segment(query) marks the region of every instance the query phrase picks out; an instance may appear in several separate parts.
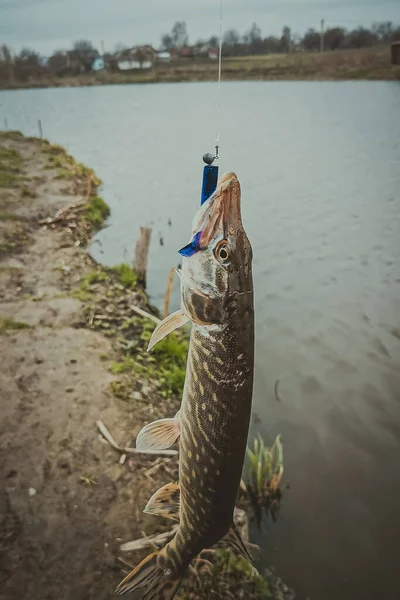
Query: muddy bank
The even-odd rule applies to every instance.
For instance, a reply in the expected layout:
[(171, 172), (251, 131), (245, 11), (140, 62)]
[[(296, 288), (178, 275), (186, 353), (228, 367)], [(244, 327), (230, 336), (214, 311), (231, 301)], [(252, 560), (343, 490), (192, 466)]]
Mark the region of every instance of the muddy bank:
[[(0, 486), (0, 598), (69, 599), (110, 598), (117, 583), (128, 570), (127, 561), (134, 564), (149, 551), (122, 554), (121, 543), (169, 530), (170, 522), (145, 515), (141, 512), (151, 494), (168, 481), (177, 479), (177, 458), (127, 454), (124, 459), (101, 437), (95, 423), (101, 419), (119, 444), (132, 447), (138, 431), (146, 422), (175, 413), (179, 406), (187, 347), (186, 332), (164, 340), (152, 356), (143, 352), (155, 322), (138, 315), (133, 306), (155, 315), (144, 291), (136, 283), (135, 273), (125, 264), (107, 270), (94, 262), (83, 247), (108, 214), (108, 208), (97, 194), (99, 181), (94, 173), (67, 155), (61, 148), (9, 132), (0, 136), (0, 333), (1, 359)], [(256, 598), (293, 596), (272, 574), (269, 580), (253, 583), (246, 597)], [(210, 594), (189, 579), (185, 584), (186, 598), (222, 597)], [(230, 583), (234, 595), (242, 586), (247, 575), (239, 564)]]

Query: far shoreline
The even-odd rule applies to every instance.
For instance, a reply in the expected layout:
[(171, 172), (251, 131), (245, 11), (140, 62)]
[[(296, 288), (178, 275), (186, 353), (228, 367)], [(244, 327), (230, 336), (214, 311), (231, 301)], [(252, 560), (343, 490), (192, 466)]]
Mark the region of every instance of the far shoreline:
[[(240, 81), (367, 81), (400, 81), (400, 65), (393, 65), (390, 61), (390, 47), (386, 45), (355, 50), (344, 50), (316, 53), (270, 54), (227, 58), (223, 60), (222, 75), (223, 82)], [(216, 82), (217, 72), (215, 62), (183, 61), (156, 67), (148, 70), (124, 72), (106, 71), (91, 72), (72, 76), (59, 77), (49, 75), (35, 79), (4, 81), (0, 83), (0, 90), (33, 89), (68, 87), (83, 87), (109, 85), (179, 83)]]

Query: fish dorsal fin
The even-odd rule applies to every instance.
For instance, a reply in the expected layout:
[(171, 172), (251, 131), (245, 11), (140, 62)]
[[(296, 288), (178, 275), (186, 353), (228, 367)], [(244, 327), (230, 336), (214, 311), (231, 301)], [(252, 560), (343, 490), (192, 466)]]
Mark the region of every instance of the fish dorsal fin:
[(157, 491), (149, 500), (143, 512), (147, 514), (157, 515), (177, 521), (179, 521), (180, 505), (180, 489), (178, 484), (174, 483), (168, 483)]
[(186, 324), (190, 319), (181, 311), (183, 310), (178, 310), (167, 317), (160, 323), (157, 326), (154, 330), (148, 346), (147, 351), (149, 351), (160, 341), (167, 335), (176, 329)]
[(227, 535), (223, 538), (223, 542), (237, 554), (243, 558), (253, 562), (253, 558), (248, 551), (244, 543), (238, 530), (234, 524), (232, 524)]
[(158, 420), (148, 424), (138, 434), (136, 441), (136, 448), (141, 451), (158, 450), (164, 450), (170, 448), (175, 442), (179, 436), (180, 432), (179, 410), (177, 414), (174, 418), (167, 418)]

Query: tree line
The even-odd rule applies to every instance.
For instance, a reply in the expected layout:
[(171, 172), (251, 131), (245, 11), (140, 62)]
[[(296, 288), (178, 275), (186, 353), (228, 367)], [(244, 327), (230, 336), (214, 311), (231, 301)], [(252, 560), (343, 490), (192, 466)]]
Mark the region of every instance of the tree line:
[[(102, 54), (87, 40), (77, 40), (68, 52), (59, 50), (46, 59), (34, 50), (25, 48), (15, 55), (7, 45), (0, 45), (0, 81), (25, 81), (32, 77), (38, 77), (50, 73), (61, 75), (72, 75), (91, 70), (94, 59)], [(310, 27), (303, 36), (293, 33), (289, 26), (284, 26), (280, 36), (263, 36), (261, 29), (255, 23), (242, 35), (235, 29), (230, 29), (223, 34), (222, 56), (239, 56), (275, 53), (286, 53), (298, 51), (320, 51), (322, 32)], [(323, 50), (332, 50), (366, 48), (400, 39), (400, 26), (396, 26), (390, 21), (373, 24), (371, 28), (360, 27), (350, 30), (340, 27), (328, 27), (323, 33)], [(177, 50), (189, 45), (189, 36), (186, 23), (178, 20), (169, 32), (161, 36), (161, 49), (166, 50)], [(214, 48), (218, 47), (219, 41), (217, 35), (206, 39), (200, 39), (192, 46), (197, 47), (208, 45)], [(112, 57), (126, 49), (122, 44), (117, 44), (113, 53), (107, 53), (108, 63), (112, 65)]]
[(249, 30), (242, 35), (235, 29), (228, 30), (223, 37), (223, 51), (225, 55), (240, 55), (278, 53), (285, 53), (293, 51), (319, 51), (321, 47), (321, 38), (323, 38), (323, 49), (331, 50), (367, 48), (380, 44), (400, 40), (400, 26), (396, 26), (391, 22), (384, 22), (380, 23), (374, 23), (370, 29), (360, 26), (352, 30), (348, 30), (342, 27), (332, 27), (322, 31), (310, 27), (303, 36), (293, 33), (290, 27), (284, 25), (281, 36), (273, 36), (263, 37), (261, 30), (254, 22)]

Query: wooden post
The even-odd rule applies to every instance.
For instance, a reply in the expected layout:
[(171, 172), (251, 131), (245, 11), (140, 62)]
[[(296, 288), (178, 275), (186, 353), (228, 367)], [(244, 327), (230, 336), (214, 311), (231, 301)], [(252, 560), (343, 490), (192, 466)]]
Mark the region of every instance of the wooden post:
[(43, 133), (41, 120), (39, 118), (38, 123), (39, 136), (42, 140), (43, 138)]
[(147, 265), (149, 248), (152, 229), (147, 227), (140, 227), (140, 231), (138, 239), (136, 244), (135, 253), (134, 266), (137, 276), (137, 280), (139, 284), (146, 288)]
[(169, 312), (169, 308), (171, 292), (173, 281), (175, 270), (174, 268), (171, 268), (169, 274), (167, 288), (165, 296), (164, 305), (164, 310), (163, 317), (164, 319), (168, 316)]

